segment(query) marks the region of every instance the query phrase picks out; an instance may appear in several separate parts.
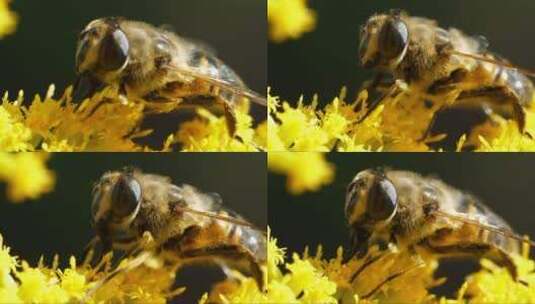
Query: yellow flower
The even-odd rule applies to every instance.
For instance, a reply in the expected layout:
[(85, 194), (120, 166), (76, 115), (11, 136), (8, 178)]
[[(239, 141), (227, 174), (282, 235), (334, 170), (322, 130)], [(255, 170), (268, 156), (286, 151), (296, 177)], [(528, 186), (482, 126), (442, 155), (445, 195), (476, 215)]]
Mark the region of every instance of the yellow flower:
[[(23, 260), (20, 267), (15, 257), (11, 256), (9, 248), (4, 245), (0, 234), (0, 303), (76, 303), (80, 302), (99, 303), (164, 303), (169, 299), (183, 292), (183, 288), (172, 289), (175, 279), (176, 267), (161, 267), (162, 263), (156, 265), (149, 263), (148, 254), (143, 253), (133, 257), (123, 258), (119, 266), (114, 267), (111, 263), (112, 255), (106, 255), (98, 265), (93, 267), (89, 263), (90, 258), (78, 266), (74, 257), (70, 257), (70, 267), (63, 270), (57, 269), (58, 261), (57, 256), (52, 266), (48, 266), (41, 260), (35, 268)], [(110, 279), (112, 273), (116, 274)]]
[[(23, 270), (18, 273), (17, 277), (20, 281), (20, 284), (18, 292), (19, 296), (26, 302), (33, 303), (40, 303), (45, 302), (45, 298), (49, 293), (49, 285), (52, 283), (45, 273), (38, 269), (31, 268), (23, 261)], [(66, 302), (66, 296), (62, 299), (57, 299), (57, 302)]]
[[(438, 135), (425, 141), (421, 140), (435, 112), (426, 108), (418, 98), (408, 98), (406, 94), (402, 93), (391, 99), (386, 100), (362, 120), (363, 114), (368, 112), (366, 102), (369, 96), (364, 89), (353, 103), (346, 101), (345, 88), (341, 93), (322, 109), (318, 109), (316, 100), (306, 104), (301, 97), (294, 108), (287, 102), (280, 103), (278, 97), (269, 95), (268, 142), (268, 151), (327, 151), (354, 152), (377, 151), (433, 151), (428, 144), (442, 139), (445, 135)], [(458, 151), (464, 146), (476, 146), (476, 151), (535, 151), (535, 108), (526, 109), (526, 134), (521, 134), (515, 122), (511, 120), (506, 120), (495, 115), (491, 117), (488, 123), (476, 127), (479, 137), (464, 135), (458, 142)], [(446, 100), (446, 105), (451, 102)]]
[(17, 25), (17, 20), (18, 18), (16, 14), (11, 11), (10, 11), (8, 6), (9, 0), (0, 0), (0, 38), (6, 35), (10, 34), (15, 31), (16, 23)]
[(13, 153), (0, 153), (0, 180), (7, 182), (7, 195), (9, 199), (14, 202), (19, 202), (28, 199), (34, 199), (38, 197), (42, 194), (51, 191), (55, 182), (54, 173), (47, 169), (45, 163), (48, 159), (48, 155), (43, 153), (20, 153), (14, 154)]
[(483, 259), (481, 262), (482, 270), (470, 276), (467, 280), (465, 294), (469, 297), (476, 303), (535, 303), (535, 274), (534, 269), (535, 261), (519, 256), (515, 256), (515, 261), (519, 271), (519, 276), (520, 282), (513, 280), (507, 270), (494, 264), (493, 262)]
[[(28, 107), (22, 105), (24, 96), (22, 91), (15, 101), (9, 101), (7, 93), (0, 108), (0, 149), (7, 151), (26, 151), (43, 150), (52, 152), (67, 151), (152, 151), (156, 149), (140, 145), (134, 140), (151, 135), (152, 130), (141, 130), (140, 126), (144, 118), (146, 103), (129, 101), (118, 95), (116, 88), (107, 88), (80, 104), (70, 103), (71, 88), (67, 89), (63, 96), (58, 99), (53, 98), (55, 88), (51, 86), (43, 100), (37, 95)], [(174, 143), (181, 143), (184, 151), (257, 151), (266, 147), (256, 140), (265, 140), (267, 129), (264, 125), (254, 129), (247, 107), (237, 108), (237, 138), (232, 138), (228, 135), (225, 118), (215, 116), (202, 108), (198, 112), (200, 117), (184, 123), (175, 135), (170, 134), (161, 145), (161, 151), (169, 151)], [(173, 111), (175, 107), (168, 107), (166, 111)]]
[[(332, 282), (326, 277), (308, 261), (300, 259), (298, 255), (294, 255), (294, 262), (290, 263), (284, 263), (284, 249), (278, 247), (276, 239), (271, 237), (268, 229), (268, 268), (275, 268), (272, 270), (268, 270), (267, 283), (267, 292), (263, 292), (258, 289), (253, 279), (240, 277), (239, 285), (231, 281), (227, 281), (215, 287), (209, 296), (204, 296), (199, 303), (315, 303), (336, 303), (336, 299), (332, 296), (336, 293), (336, 284)], [(278, 267), (283, 267), (289, 270), (285, 275)]]
[(306, 32), (312, 31), (314, 29), (316, 22), (316, 16), (314, 12), (307, 7), (308, 0), (268, 0), (268, 12), (269, 34), (270, 39), (275, 42), (281, 42), (290, 39), (297, 39)]
[(268, 168), (272, 171), (281, 174), (287, 175), (287, 187), (291, 194), (300, 194), (306, 191), (317, 191), (322, 185), (329, 184), (334, 179), (334, 166), (326, 161), (325, 154), (314, 152), (270, 152), (268, 155)]
[(200, 117), (182, 124), (176, 135), (177, 142), (181, 144), (184, 152), (201, 152), (205, 151), (218, 152), (251, 152), (265, 149), (262, 142), (266, 136), (267, 128), (261, 125), (255, 129), (252, 128), (253, 121), (252, 117), (247, 114), (248, 109), (238, 108), (236, 112), (237, 124), (236, 136), (234, 138), (229, 136), (225, 117), (217, 117), (205, 109), (200, 109), (196, 111)]
[(4, 108), (0, 106), (0, 150), (8, 152), (26, 151), (34, 149), (29, 142), (32, 138), (32, 134), (31, 130), (22, 123), (15, 120), (9, 112)]
[[(342, 247), (338, 248), (336, 256), (332, 258), (325, 258), (320, 245), (314, 255), (309, 254), (308, 249), (301, 255), (294, 252), (292, 261), (277, 260), (276, 266), (281, 269), (269, 277), (268, 291), (264, 298), (273, 302), (257, 301), (261, 303), (419, 303), (465, 303), (465, 298), (470, 299), (469, 303), (533, 303), (535, 299), (535, 262), (525, 257), (513, 256), (519, 271), (519, 281), (514, 281), (507, 270), (485, 259), (481, 260), (482, 269), (469, 276), (457, 292), (459, 298), (453, 299), (437, 296), (431, 293), (430, 289), (443, 283), (445, 279), (434, 279), (434, 273), (438, 266), (438, 261), (432, 257), (420, 257), (406, 251), (398, 251), (394, 246), (382, 254), (380, 259), (361, 270), (363, 266), (370, 258), (379, 255), (379, 248), (375, 246), (370, 248), (368, 255), (362, 258), (353, 258), (344, 263)], [(268, 243), (269, 252), (280, 258), (279, 249), (274, 238), (270, 237)], [(361, 271), (352, 281), (354, 273)], [(235, 285), (235, 290), (241, 288)], [(529, 256), (526, 250), (525, 256)]]
[(526, 133), (530, 135), (524, 135), (519, 132), (516, 123), (512, 121), (507, 121), (499, 117), (495, 117), (494, 120), (498, 122), (500, 126), (500, 132), (492, 139), (488, 140), (483, 137), (479, 138), (481, 144), (477, 150), (481, 152), (524, 152), (535, 151), (535, 140), (532, 136), (535, 132), (535, 113), (532, 109), (527, 112), (528, 125), (527, 123)]
[(287, 276), (288, 279), (286, 283), (294, 292), (297, 295), (303, 294), (301, 298), (301, 303), (337, 303), (336, 299), (332, 296), (336, 293), (336, 284), (323, 275), (323, 273), (317, 269), (307, 260), (302, 260), (297, 254), (293, 254), (293, 262), (286, 265), (291, 274)]

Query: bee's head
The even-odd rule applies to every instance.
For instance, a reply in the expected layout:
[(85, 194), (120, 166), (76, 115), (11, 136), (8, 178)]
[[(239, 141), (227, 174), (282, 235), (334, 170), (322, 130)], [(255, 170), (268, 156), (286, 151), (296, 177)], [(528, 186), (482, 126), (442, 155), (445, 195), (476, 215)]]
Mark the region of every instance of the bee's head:
[(127, 247), (138, 238), (131, 224), (135, 219), (139, 212), (142, 200), (142, 190), (141, 185), (134, 175), (132, 169), (126, 169), (119, 172), (109, 172), (104, 174), (95, 186), (93, 190), (92, 213), (92, 219), (96, 231), (103, 243), (109, 242), (119, 248)]
[(366, 68), (372, 68), (391, 69), (396, 67), (403, 59), (406, 53), (409, 43), (409, 33), (407, 25), (402, 19), (402, 13), (399, 11), (393, 11), (388, 14), (375, 15), (369, 18), (365, 25), (361, 27), (360, 33), (359, 54), (360, 63)]
[(103, 84), (112, 82), (128, 64), (128, 56), (130, 48), (129, 41), (125, 33), (120, 27), (119, 18), (101, 18), (90, 22), (86, 27), (79, 35), (76, 52), (75, 63), (75, 68), (78, 78), (75, 88), (75, 100), (80, 100), (90, 96)]
[(370, 169), (358, 173), (347, 188), (345, 210), (346, 219), (351, 227), (365, 227), (369, 230), (378, 225), (384, 225), (389, 223), (397, 212), (397, 192), (393, 183), (386, 177), (382, 171)]

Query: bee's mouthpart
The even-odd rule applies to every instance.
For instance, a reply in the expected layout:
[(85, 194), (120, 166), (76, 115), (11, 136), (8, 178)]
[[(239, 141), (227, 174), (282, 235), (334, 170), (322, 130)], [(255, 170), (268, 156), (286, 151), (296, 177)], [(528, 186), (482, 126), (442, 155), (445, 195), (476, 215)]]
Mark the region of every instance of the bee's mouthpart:
[(74, 84), (72, 96), (72, 102), (80, 102), (90, 97), (105, 87), (105, 84), (89, 73), (85, 72), (80, 74), (79, 74)]

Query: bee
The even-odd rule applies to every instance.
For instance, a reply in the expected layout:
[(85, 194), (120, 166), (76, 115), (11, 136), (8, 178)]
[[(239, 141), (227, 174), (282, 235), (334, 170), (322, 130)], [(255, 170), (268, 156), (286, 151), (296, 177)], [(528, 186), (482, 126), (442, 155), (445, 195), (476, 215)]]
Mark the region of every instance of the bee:
[[(367, 111), (359, 120), (363, 121), (383, 100), (399, 98), (385, 126), (389, 132), (420, 141), (428, 140), (440, 134), (446, 134), (447, 138), (442, 140), (442, 146), (449, 149), (455, 148), (459, 138), (466, 133), (468, 139), (463, 147), (467, 150), (477, 147), (480, 135), (487, 137), (496, 136), (499, 125), (491, 119), (491, 113), (515, 121), (521, 133), (525, 133), (526, 116), (525, 109), (530, 105), (533, 95), (533, 83), (527, 76), (534, 76), (531, 72), (514, 67), (506, 60), (488, 51), (488, 42), (483, 36), (470, 36), (455, 28), (446, 29), (439, 27), (435, 20), (411, 16), (399, 10), (394, 10), (388, 13), (371, 16), (360, 30), (359, 61), (364, 68), (372, 69), (377, 72), (375, 78), (365, 83), (362, 87), (380, 96), (371, 102)], [(418, 119), (409, 119), (417, 115)]]
[(73, 100), (80, 101), (92, 95), (106, 86), (116, 86), (122, 95), (134, 100), (142, 100), (155, 109), (168, 109), (168, 105), (174, 105), (173, 108), (189, 108), (204, 107), (216, 113), (224, 113), (230, 135), (234, 136), (236, 129), (236, 107), (246, 99), (264, 106), (266, 102), (265, 98), (249, 89), (235, 71), (216, 57), (213, 51), (199, 42), (184, 38), (162, 28), (158, 28), (143, 22), (127, 20), (119, 17), (109, 17), (94, 20), (87, 25), (78, 38), (75, 61), (77, 78), (74, 85)]
[(506, 268), (514, 279), (518, 279), (518, 271), (512, 257), (520, 253), (523, 242), (533, 243), (516, 234), (504, 219), (500, 217), (473, 195), (459, 190), (433, 177), (425, 177), (412, 172), (386, 169), (368, 169), (357, 174), (347, 188), (345, 208), (345, 215), (350, 228), (351, 242), (351, 256), (364, 257), (372, 244), (383, 248), (394, 245), (400, 250), (423, 257), (446, 258), (450, 257), (487, 258)]
[(96, 238), (101, 242), (104, 252), (114, 249), (128, 252), (140, 248), (147, 251), (146, 245), (142, 245), (142, 238), (148, 233), (154, 241), (150, 249), (157, 253), (164, 261), (173, 265), (186, 265), (200, 263), (218, 264), (230, 276), (232, 269), (253, 276), (261, 290), (265, 289), (264, 268), (267, 257), (266, 237), (265, 232), (259, 229), (235, 212), (223, 206), (221, 197), (217, 194), (203, 192), (190, 185), (185, 184), (180, 186), (174, 185), (168, 177), (145, 173), (133, 168), (124, 169), (105, 173), (95, 185), (93, 189), (92, 212), (92, 221), (97, 234)]

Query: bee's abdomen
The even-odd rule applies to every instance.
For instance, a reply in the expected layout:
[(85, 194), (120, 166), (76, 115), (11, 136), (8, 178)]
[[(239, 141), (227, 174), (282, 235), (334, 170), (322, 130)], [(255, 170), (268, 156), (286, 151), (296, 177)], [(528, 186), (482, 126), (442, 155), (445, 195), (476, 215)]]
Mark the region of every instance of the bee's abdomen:
[(266, 236), (259, 231), (249, 228), (245, 227), (241, 227), (241, 232), (240, 241), (255, 257), (257, 261), (266, 261), (267, 258)]
[(519, 103), (524, 106), (528, 106), (532, 102), (533, 96), (533, 84), (529, 78), (523, 74), (515, 70), (511, 69), (506, 69), (503, 77), (504, 77), (506, 82), (513, 92), (517, 95), (519, 99)]
[[(472, 223), (469, 222), (461, 226), (456, 233), (460, 235), (459, 241), (462, 242), (464, 237), (472, 242), (488, 244), (499, 248), (510, 253), (520, 253), (521, 242), (515, 238), (515, 234), (506, 221), (499, 216), (493, 211), (482, 203), (475, 197), (469, 194), (464, 194), (463, 197), (464, 202), (457, 207), (457, 211), (463, 213)], [(478, 221), (482, 225), (477, 225)]]

